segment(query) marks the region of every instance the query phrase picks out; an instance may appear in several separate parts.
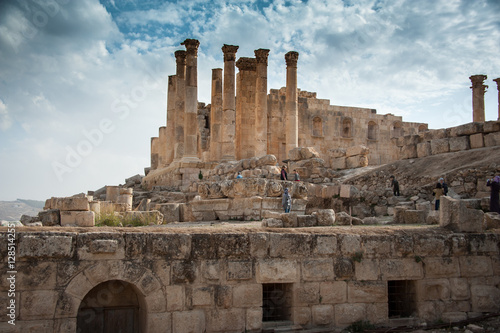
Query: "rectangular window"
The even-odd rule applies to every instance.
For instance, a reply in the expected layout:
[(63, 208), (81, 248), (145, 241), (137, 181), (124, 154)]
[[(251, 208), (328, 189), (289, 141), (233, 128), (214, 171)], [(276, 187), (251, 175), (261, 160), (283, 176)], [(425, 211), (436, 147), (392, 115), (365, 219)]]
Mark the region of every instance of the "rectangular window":
[(291, 320), (292, 296), (292, 284), (280, 283), (274, 283), (270, 284), (263, 284), (263, 322), (287, 321)]
[(404, 280), (397, 280), (393, 281), (388, 281), (388, 298), (389, 318), (402, 318), (409, 317), (413, 316), (416, 311), (416, 298), (415, 285), (414, 281)]

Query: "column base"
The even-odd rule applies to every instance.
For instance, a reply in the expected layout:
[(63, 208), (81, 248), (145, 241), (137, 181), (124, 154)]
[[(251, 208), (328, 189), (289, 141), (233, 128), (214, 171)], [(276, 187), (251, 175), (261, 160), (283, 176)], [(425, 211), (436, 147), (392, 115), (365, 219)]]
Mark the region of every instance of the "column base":
[(180, 161), (181, 163), (184, 162), (201, 162), (201, 160), (196, 156), (183, 156)]

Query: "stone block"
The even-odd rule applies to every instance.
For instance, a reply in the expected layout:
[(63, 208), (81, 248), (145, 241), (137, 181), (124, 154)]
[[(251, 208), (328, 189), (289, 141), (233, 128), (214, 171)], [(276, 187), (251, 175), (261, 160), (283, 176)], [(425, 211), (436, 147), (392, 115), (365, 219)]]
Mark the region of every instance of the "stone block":
[(294, 284), (293, 288), (294, 306), (303, 306), (317, 304), (319, 303), (319, 283), (303, 283), (299, 284)]
[(213, 287), (209, 286), (202, 286), (198, 287), (194, 287), (191, 291), (191, 305), (196, 307), (197, 306), (211, 306), (214, 298), (213, 295), (214, 294)]
[(333, 209), (320, 209), (315, 212), (312, 214), (316, 216), (317, 220), (317, 225), (320, 226), (330, 226), (334, 225), (335, 221), (335, 213)]
[(322, 304), (338, 304), (347, 302), (347, 283), (344, 281), (333, 281), (329, 282), (320, 282), (320, 296)]
[(469, 139), (470, 143), (470, 148), (473, 149), (480, 148), (484, 147), (484, 142), (483, 135), (482, 133), (478, 133), (476, 134), (470, 135)]
[(500, 229), (500, 214), (499, 214), (495, 212), (484, 213), (484, 220), (483, 224), (485, 230), (494, 229)]
[(250, 280), (253, 276), (253, 268), (252, 261), (229, 261), (227, 269), (227, 275), (226, 277), (228, 281), (235, 280)]
[(484, 133), (499, 132), (500, 130), (500, 121), (487, 121), (483, 123), (483, 129)]
[(449, 139), (449, 146), (450, 152), (462, 151), (471, 149), (470, 148), (469, 137), (467, 136), (463, 136), (459, 137), (453, 137)]
[(164, 224), (174, 222), (180, 222), (180, 205), (177, 203), (166, 203), (164, 204), (156, 204), (153, 209), (159, 211), (163, 216), (163, 222)]
[(432, 257), (424, 259), (425, 265), (425, 274), (426, 278), (460, 277), (460, 271), (458, 258), (453, 258)]
[(484, 135), (484, 143), (485, 147), (489, 147), (498, 146), (500, 145), (500, 132), (494, 132), (496, 133), (492, 133)]
[(157, 210), (152, 210), (150, 211), (125, 211), (120, 214), (123, 220), (123, 224), (126, 225), (130, 223), (137, 223), (141, 225), (159, 225), (163, 223), (163, 214)]
[(337, 326), (344, 327), (349, 325), (357, 321), (366, 320), (366, 304), (338, 304), (334, 306), (334, 311), (335, 323)]
[(297, 218), (297, 225), (299, 228), (306, 227), (313, 227), (317, 225), (317, 221), (316, 216), (312, 215), (298, 215)]
[(441, 139), (439, 139), (431, 140), (431, 151), (432, 155), (435, 155), (449, 152), (449, 139), (445, 138)]
[(263, 227), (274, 228), (283, 228), (284, 226), (283, 221), (280, 217), (280, 219), (274, 218), (267, 218), (262, 220), (262, 225)]
[(484, 285), (472, 285), (471, 289), (472, 311), (477, 312), (498, 312), (500, 301), (500, 289), (494, 286)]
[(262, 284), (241, 284), (233, 286), (233, 307), (238, 308), (243, 308), (258, 307), (262, 306)]
[[(246, 317), (244, 309), (216, 309), (208, 311), (207, 326), (207, 332), (245, 332), (245, 319)], [(205, 332), (202, 330), (200, 331), (193, 331), (196, 332)]]
[(309, 307), (294, 307), (292, 308), (294, 321), (295, 324), (304, 326), (308, 325), (311, 321), (311, 308)]
[(251, 309), (247, 309), (246, 314), (246, 330), (251, 331), (260, 331), (262, 328), (262, 319), (263, 315), (262, 308), (253, 308)]
[(322, 255), (329, 255), (333, 254), (337, 252), (337, 237), (334, 235), (315, 235), (314, 234), (313, 239), (315, 238), (316, 241), (311, 243), (316, 245), (313, 249), (313, 253), (315, 254)]
[(421, 210), (404, 210), (404, 223), (407, 224), (425, 224), (426, 219), (425, 216), (425, 212)]
[(60, 211), (61, 222), (61, 226), (70, 226), (87, 227), (91, 227), (95, 226), (95, 213), (92, 211)]
[(339, 170), (346, 169), (346, 165), (347, 165), (345, 157), (340, 157), (336, 158), (331, 158), (330, 161), (330, 168), (335, 170)]
[(451, 230), (455, 232), (483, 232), (483, 225), (484, 213), (480, 210), (467, 208), (467, 204), (459, 199), (454, 199), (448, 196), (442, 196), (440, 201), (440, 226)]
[(349, 157), (360, 155), (365, 155), (369, 154), (369, 148), (365, 146), (361, 145), (357, 145), (359, 146), (353, 146), (346, 148), (346, 156)]
[(403, 279), (407, 280), (416, 279), (421, 279), (423, 276), (423, 269), (421, 261), (418, 264), (414, 258), (405, 258), (401, 259), (390, 259), (380, 260), (380, 268), (383, 280), (398, 280)]
[(293, 283), (298, 282), (300, 278), (299, 276), (298, 265), (295, 260), (275, 259), (266, 259), (257, 261), (256, 272), (256, 283)]
[(355, 268), (355, 274), (356, 280), (360, 281), (364, 281), (377, 280), (380, 273), (380, 268), (378, 260), (373, 260), (365, 259), (360, 262), (354, 262)]
[(361, 237), (358, 235), (351, 235), (348, 234), (340, 236), (339, 234), (338, 240), (340, 243), (340, 249), (342, 254), (346, 256), (349, 256), (356, 253), (360, 251), (361, 247)]
[(312, 236), (309, 234), (299, 234), (277, 233), (271, 233), (269, 236), (270, 249), (269, 254), (270, 257), (279, 257), (286, 258), (301, 257), (310, 255), (312, 246)]
[(313, 306), (312, 307), (312, 312), (313, 324), (319, 326), (332, 324), (334, 321), (334, 310), (332, 305), (315, 305)]
[(147, 333), (172, 333), (171, 326), (172, 328), (172, 314), (168, 313), (149, 313), (147, 317)]
[(18, 254), (19, 258), (70, 258), (73, 254), (73, 240), (76, 234), (72, 236), (46, 235), (35, 235), (23, 234), (19, 237), (18, 250)]
[(57, 302), (58, 298), (58, 293), (54, 290), (40, 290), (38, 291), (25, 291), (21, 293), (20, 302), (16, 306), (20, 306), (20, 310), (19, 320), (25, 320), (52, 319)]
[(191, 254), (191, 249), (192, 239), (191, 235), (185, 234), (156, 234), (151, 240), (151, 245), (152, 253), (157, 257), (167, 260), (177, 260), (188, 259)]
[(485, 276), (490, 276), (493, 274), (492, 263), (491, 258), (486, 256), (463, 256), (459, 258), (461, 277), (468, 277), (466, 278)]
[(387, 283), (384, 281), (350, 281), (347, 286), (348, 298), (348, 303), (368, 303), (387, 302)]
[(451, 292), (451, 299), (456, 301), (463, 300), (469, 300), (470, 296), (470, 290), (468, 280), (465, 278), (450, 278), (449, 280)]
[(346, 149), (344, 148), (335, 148), (337, 149), (332, 149), (328, 150), (328, 154), (333, 158), (345, 157), (346, 155)]
[(469, 123), (450, 128), (450, 137), (460, 137), (467, 136), (483, 132), (483, 123), (481, 122), (472, 122), (470, 123)]
[(356, 155), (358, 156), (354, 156), (348, 157), (346, 159), (346, 168), (350, 169), (353, 168), (357, 168), (364, 167), (368, 166), (368, 160), (366, 156), (367, 155)]
[(281, 217), (281, 218), (283, 222), (283, 227), (286, 228), (294, 228), (298, 226), (297, 215), (296, 213), (289, 213), (287, 214), (283, 214)]
[(306, 259), (302, 261), (302, 281), (325, 281), (334, 279), (333, 259), (330, 258), (326, 259)]
[(207, 280), (211, 280), (215, 281), (220, 280), (221, 276), (221, 264), (219, 261), (215, 260), (210, 260), (208, 261), (203, 261), (201, 264), (201, 269), (203, 278)]
[(193, 310), (191, 311), (174, 312), (172, 315), (172, 331), (178, 333), (184, 333), (203, 332), (206, 330), (205, 323), (205, 314), (203, 310)]
[[(266, 197), (262, 199), (262, 210), (265, 211), (272, 210), (282, 212), (283, 210), (281, 203), (282, 198), (270, 198)], [(276, 217), (274, 216), (265, 216), (268, 217)]]
[(350, 198), (352, 197), (359, 192), (354, 186), (350, 185), (341, 185), (340, 192), (340, 197), (343, 198)]
[(450, 300), (451, 294), (450, 287), (448, 279), (427, 279), (415, 281), (416, 289), (416, 296), (418, 301), (445, 301)]
[(38, 216), (43, 226), (51, 226), (60, 225), (60, 211), (56, 209), (48, 209), (50, 210), (39, 211)]
[(170, 312), (177, 311), (181, 311), (184, 309), (185, 299), (185, 293), (184, 286), (166, 286), (165, 289), (167, 297), (166, 296), (167, 304), (167, 310)]
[(99, 239), (97, 240), (93, 240), (90, 244), (89, 248), (89, 252), (94, 253), (115, 253), (117, 250), (119, 245), (117, 240), (115, 239)]
[(417, 158), (418, 154), (417, 149), (417, 145), (415, 144), (411, 144), (407, 145), (404, 145), (400, 150), (400, 158), (403, 159)]
[(420, 158), (424, 157), (429, 156), (432, 154), (430, 142), (425, 142), (417, 144), (417, 157)]

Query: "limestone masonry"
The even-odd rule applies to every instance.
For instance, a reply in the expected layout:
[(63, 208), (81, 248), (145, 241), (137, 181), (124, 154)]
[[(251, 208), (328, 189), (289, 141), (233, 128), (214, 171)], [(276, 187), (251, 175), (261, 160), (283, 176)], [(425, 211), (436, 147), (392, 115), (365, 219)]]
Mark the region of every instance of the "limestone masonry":
[[(176, 73), (168, 77), (167, 123), (151, 141), (151, 163), (144, 174), (128, 178), (123, 185), (112, 185), (70, 197), (48, 199), (37, 217), (23, 216), (20, 221), (0, 228), (1, 277), (0, 288), (0, 332), (97, 332), (148, 333), (339, 332), (368, 324), (387, 328), (403, 326), (423, 329), (435, 323), (453, 323), (500, 311), (500, 213), (490, 211), (490, 190), (485, 181), (500, 173), (500, 78), (495, 79), (499, 92), (499, 120), (485, 120), (484, 100), (486, 75), (472, 75), (472, 122), (446, 129), (428, 129), (427, 124), (406, 122), (392, 114), (380, 115), (373, 109), (331, 105), (329, 100), (316, 98), (316, 93), (298, 90), (299, 53), (292, 51), (285, 54), (286, 88), (267, 89), (268, 49), (255, 49), (255, 57), (236, 57), (238, 45), (222, 45), (223, 68), (212, 69), (211, 104), (198, 102), (197, 59), (199, 40), (186, 39), (175, 53)], [(448, 195), (441, 197), (439, 210), (434, 210), (433, 188), (442, 176), (448, 185)], [(282, 199), (285, 188), (291, 194), (291, 211), (283, 214)], [(398, 179), (401, 195), (394, 195), (389, 176)], [(288, 179), (280, 179), (281, 166), (288, 166)], [(292, 170), (297, 170), (301, 180), (295, 181)]]

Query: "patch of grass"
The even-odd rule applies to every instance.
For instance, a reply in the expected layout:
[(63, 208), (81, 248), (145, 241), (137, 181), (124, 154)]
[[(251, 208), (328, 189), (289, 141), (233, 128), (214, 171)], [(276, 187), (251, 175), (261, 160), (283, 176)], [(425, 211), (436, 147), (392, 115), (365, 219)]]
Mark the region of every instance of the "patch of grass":
[(105, 226), (117, 227), (126, 226), (138, 227), (139, 226), (146, 226), (151, 223), (156, 224), (156, 219), (153, 215), (147, 214), (125, 218), (117, 214), (111, 213), (107, 213), (105, 214), (99, 214), (96, 220), (96, 226), (100, 227)]
[(351, 261), (359, 262), (359, 264), (362, 260), (363, 256), (363, 252), (359, 251), (358, 251), (354, 253), (351, 258), (353, 260)]
[(414, 259), (416, 260), (414, 261), (418, 263), (423, 261), (423, 258), (417, 255), (415, 255)]

